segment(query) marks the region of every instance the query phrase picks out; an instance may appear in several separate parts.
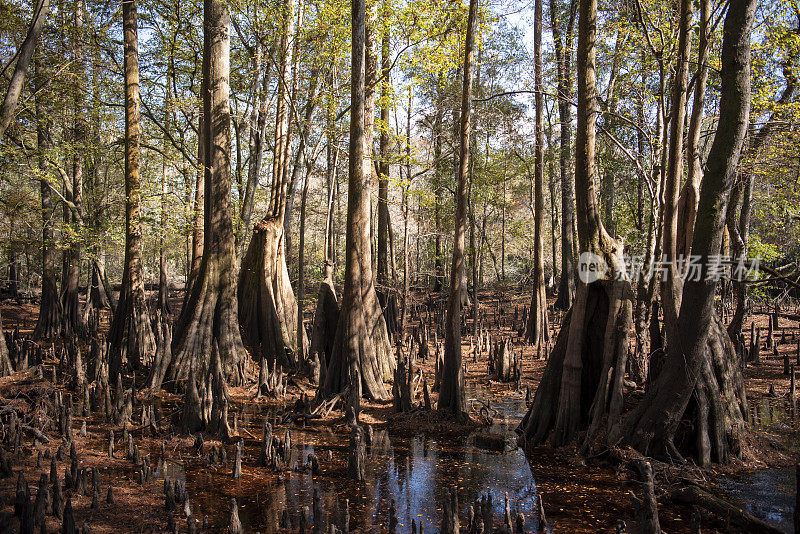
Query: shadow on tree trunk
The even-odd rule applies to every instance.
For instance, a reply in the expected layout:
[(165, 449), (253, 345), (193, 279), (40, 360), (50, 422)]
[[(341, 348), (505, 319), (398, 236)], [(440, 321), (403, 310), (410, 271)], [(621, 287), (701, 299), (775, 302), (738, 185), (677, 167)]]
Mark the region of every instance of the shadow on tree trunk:
[[(283, 229), (277, 217), (268, 217), (257, 223), (241, 265), (238, 287), (238, 316), (244, 343), (252, 349), (254, 355), (259, 359), (263, 357), (272, 370), (276, 364), (288, 369), (294, 369), (298, 365), (295, 356), (298, 322), (297, 304), (288, 273), (284, 254)], [(304, 346), (308, 343), (303, 332)]]

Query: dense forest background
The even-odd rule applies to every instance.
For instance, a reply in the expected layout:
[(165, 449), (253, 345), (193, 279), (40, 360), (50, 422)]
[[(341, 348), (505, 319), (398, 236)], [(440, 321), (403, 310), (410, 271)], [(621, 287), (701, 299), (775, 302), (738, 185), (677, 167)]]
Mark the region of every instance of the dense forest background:
[[(124, 115), (120, 4), (54, 2), (29, 70), (18, 109), (3, 142), (1, 223), (3, 278), (30, 296), (40, 287), (43, 220), (54, 228), (49, 246), (60, 253), (78, 243), (83, 251), (80, 287), (88, 284), (89, 266), (96, 259), (112, 284), (121, 280), (124, 254)], [(349, 9), (345, 4), (303, 1), (287, 6), (261, 2), (231, 2), (231, 58), (232, 196), (237, 250), (244, 251), (252, 222), (267, 209), (274, 146), (275, 102), (280, 83), (287, 84), (291, 112), (290, 178), (285, 221), (287, 263), (292, 280), (297, 281), (301, 195), (307, 190), (304, 263), (307, 281), (321, 279), (329, 192), (333, 189), (333, 256), (343, 258), (345, 228), (349, 86)], [(375, 163), (386, 161), (391, 250), (388, 279), (399, 288), (407, 274), (413, 287), (435, 287), (449, 279), (455, 173), (461, 56), (467, 6), (450, 3), (386, 3), (373, 5), (377, 34), (388, 34), (388, 48), (377, 51), (388, 72), (378, 78), (378, 109), (389, 108), (385, 116), (376, 111)], [(532, 5), (498, 4), (479, 6), (474, 87), (474, 139), (471, 146), (469, 263), (476, 261), (479, 285), (529, 284), (532, 272), (534, 244), (533, 154), (534, 150)], [(617, 2), (600, 5), (598, 32), (598, 199), (606, 229), (623, 239), (629, 253), (645, 255), (663, 200), (659, 180), (676, 54), (676, 6), (659, 2)], [(200, 4), (143, 2), (139, 5), (142, 136), (141, 176), (144, 279), (149, 284), (158, 284), (161, 251), (169, 283), (179, 288), (189, 273), (198, 169), (197, 144), (202, 54), (202, 10)], [(795, 262), (797, 254), (797, 202), (796, 97), (780, 98), (787, 86), (795, 84), (799, 15), (792, 1), (759, 5), (753, 41), (753, 105), (751, 127), (753, 133), (775, 116), (767, 141), (743, 158), (741, 172), (755, 175), (748, 253), (781, 266)], [(544, 157), (543, 248), (547, 287), (556, 286), (563, 269), (564, 242), (576, 243), (563, 221), (574, 212), (570, 182), (573, 138), (561, 138), (555, 39), (568, 38), (565, 62), (574, 55), (575, 6), (555, 0), (547, 3), (543, 29)], [(708, 78), (699, 135), (700, 159), (707, 155), (717, 118), (722, 6), (713, 5)], [(3, 5), (2, 42), (5, 78), (31, 22), (32, 6), (10, 2)], [(75, 222), (60, 205), (77, 168), (83, 173), (82, 222)], [(278, 71), (280, 41), (286, 33), (280, 14), (285, 7), (292, 10), (290, 71), (284, 80)], [(51, 184), (53, 203), (42, 213), (40, 179)], [(695, 71), (699, 17), (694, 17), (690, 34), (693, 41), (690, 70)], [(47, 126), (49, 143), (37, 144), (37, 127)], [(378, 156), (378, 137), (388, 136), (387, 152)], [(559, 173), (560, 151), (568, 152), (566, 173)], [(378, 202), (373, 202), (371, 226), (378, 228)], [(336, 261), (335, 279), (343, 277), (342, 261)]]

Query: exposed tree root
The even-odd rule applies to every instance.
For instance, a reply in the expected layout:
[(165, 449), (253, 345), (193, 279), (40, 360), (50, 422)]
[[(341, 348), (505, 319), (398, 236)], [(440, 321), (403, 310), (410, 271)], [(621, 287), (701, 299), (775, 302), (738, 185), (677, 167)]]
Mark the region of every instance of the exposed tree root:
[[(276, 363), (285, 368), (295, 368), (299, 362), (295, 361), (298, 321), (297, 304), (290, 281), (285, 259), (283, 239), (283, 228), (276, 217), (267, 217), (255, 225), (250, 243), (241, 265), (238, 288), (238, 314), (244, 343), (251, 348), (256, 359), (264, 357), (271, 369)], [(307, 340), (303, 332), (303, 345), (307, 347)]]
[[(741, 455), (741, 442), (748, 410), (740, 364), (734, 347), (720, 318), (713, 312), (703, 355), (703, 359), (690, 400), (681, 414), (664, 414), (666, 402), (642, 402), (613, 434), (614, 439), (622, 439), (643, 454), (674, 461), (683, 461), (685, 457), (694, 457), (702, 466), (712, 462), (725, 462)], [(658, 398), (663, 395), (671, 395), (666, 381), (656, 380), (648, 394)], [(676, 421), (672, 428), (663, 421)]]
[(149, 364), (155, 352), (156, 346), (149, 318), (143, 288), (138, 291), (131, 288), (131, 281), (124, 275), (123, 280), (123, 290), (109, 330), (109, 340), (110, 344), (109, 365), (110, 376), (115, 377), (120, 373), (124, 364), (128, 363), (132, 369), (137, 370)]
[(211, 264), (210, 255), (206, 255), (193, 291), (175, 325), (172, 350), (173, 354), (172, 362), (167, 371), (167, 381), (178, 382), (185, 380), (188, 376), (190, 367), (208, 369), (210, 365), (212, 342), (217, 342), (224, 375), (231, 384), (238, 385), (244, 382), (245, 361), (246, 353), (241, 340), (236, 309), (236, 299), (230, 278), (224, 281), (222, 277), (232, 275), (231, 271), (219, 272), (216, 265)]
[(600, 281), (588, 285), (579, 284), (573, 306), (567, 313), (530, 409), (521, 422), (519, 429), (529, 444), (541, 444), (549, 440), (552, 445), (561, 446), (574, 440), (579, 432), (587, 430), (591, 421), (597, 429), (600, 419), (611, 410), (621, 410), (621, 376), (624, 372), (627, 347), (624, 342), (630, 325), (630, 284), (626, 281)]

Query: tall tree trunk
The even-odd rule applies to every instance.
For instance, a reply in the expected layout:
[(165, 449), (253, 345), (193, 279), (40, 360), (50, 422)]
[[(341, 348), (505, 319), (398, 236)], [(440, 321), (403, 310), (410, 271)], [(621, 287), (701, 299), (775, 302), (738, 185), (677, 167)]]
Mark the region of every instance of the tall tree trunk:
[(571, 115), (572, 75), (570, 71), (570, 64), (573, 29), (577, 11), (577, 0), (571, 0), (565, 38), (562, 42), (561, 25), (558, 14), (557, 0), (550, 0), (549, 7), (552, 32), (556, 55), (558, 103), (560, 126), (560, 139), (559, 162), (561, 186), (561, 211), (562, 215), (561, 234), (561, 276), (555, 308), (565, 310), (570, 309), (575, 291), (575, 275), (573, 230), (574, 226), (573, 203), (573, 179), (570, 173), (571, 133)]
[(457, 186), (455, 199), (454, 236), (453, 253), (448, 301), (445, 324), (445, 339), (444, 362), (438, 407), (439, 412), (447, 414), (458, 420), (463, 420), (466, 416), (466, 404), (464, 386), (464, 371), (462, 363), (462, 349), (461, 345), (463, 300), (466, 293), (465, 254), (467, 207), (467, 188), (469, 161), (471, 126), (471, 110), (473, 66), (473, 53), (477, 12), (477, 0), (470, 0), (464, 50), (463, 81), (459, 136), (459, 163), (457, 171)]
[[(301, 153), (299, 149), (295, 156), (294, 163), (292, 167), (291, 178), (286, 180), (286, 197), (284, 201), (284, 215), (282, 221), (284, 229), (284, 250), (287, 258), (290, 258), (293, 250), (291, 245), (292, 235), (290, 230), (294, 208), (294, 202), (301, 178), (298, 172), (302, 164)], [(291, 110), (287, 133), (286, 160), (286, 174), (288, 178), (291, 140), (293, 133), (293, 129), (295, 125), (311, 129), (307, 120), (302, 126), (296, 110), (298, 81), (297, 68), (298, 57), (297, 50), (299, 40), (296, 36), (292, 40), (292, 58), (290, 74), (291, 84), (291, 90), (289, 100)], [(305, 10), (305, 0), (298, 0), (297, 17), (297, 28), (303, 28)], [(305, 142), (305, 135), (301, 130), (300, 137), (301, 147)], [(308, 102), (312, 103), (315, 99), (309, 98)]]
[(301, 194), (300, 226), (299, 233), (298, 256), (297, 305), (297, 320), (296, 339), (295, 343), (298, 362), (305, 362), (308, 356), (307, 352), (308, 348), (306, 333), (303, 320), (303, 311), (305, 255), (305, 242), (306, 208), (309, 184), (313, 159), (306, 156), (305, 150), (307, 138), (310, 132), (310, 127), (313, 111), (316, 106), (316, 94), (318, 75), (316, 69), (312, 74), (309, 90), (309, 97), (305, 107), (303, 129), (298, 150), (299, 157), (296, 159), (294, 173), (302, 164), (303, 172), (303, 186)]
[(88, 323), (90, 315), (104, 308), (110, 309), (114, 313), (116, 309), (112, 296), (106, 291), (105, 276), (105, 255), (103, 233), (104, 203), (100, 184), (101, 148), (101, 116), (99, 46), (91, 46), (92, 82), (92, 102), (87, 111), (91, 121), (90, 140), (87, 146), (87, 170), (85, 184), (86, 201), (85, 206), (88, 234), (93, 236), (89, 251), (89, 264), (87, 276), (88, 285), (82, 315), (82, 321)]
[(380, 158), (378, 177), (378, 222), (377, 251), (377, 284), (385, 287), (389, 285), (388, 265), (389, 213), (388, 207), (389, 179), (390, 170), (389, 159), (389, 98), (390, 40), (386, 8), (386, 0), (384, 0), (384, 4), (382, 20), (381, 63), (382, 74), (381, 89), (381, 105), (380, 110), (381, 126), (379, 146)]
[(364, 0), (353, 0), (351, 5), (352, 35), (350, 133), (345, 278), (341, 309), (331, 358), (323, 391), (327, 396), (351, 387), (350, 396), (356, 399), (363, 394), (374, 399), (387, 399), (388, 394), (382, 380), (381, 368), (372, 333), (368, 328), (369, 314), (366, 307), (364, 286), (374, 287), (370, 268), (371, 258), (369, 228), (370, 220), (369, 184), (372, 164), (368, 157), (365, 135), (365, 87), (366, 13)]
[[(366, 256), (360, 256), (362, 295), (366, 328), (371, 335), (381, 379), (386, 380), (393, 376), (396, 362), (392, 351), (388, 328), (375, 284), (376, 265), (373, 261), (373, 237), (371, 225), (369, 223), (366, 228), (367, 249), (370, 253)], [(373, 152), (375, 132), (375, 113), (377, 90), (378, 47), (377, 16), (376, 8), (368, 3), (366, 7), (365, 46), (365, 64), (364, 131), (365, 188), (369, 193), (366, 197), (368, 221), (371, 221), (372, 208), (371, 197), (375, 176)]]
[[(339, 152), (336, 142), (336, 138), (331, 106), (333, 99), (332, 89), (335, 76), (331, 75), (330, 80), (331, 93), (326, 106), (327, 112), (326, 122), (327, 148), (326, 182), (327, 186), (326, 220), (324, 242), (324, 248), (323, 279), (320, 284), (312, 331), (309, 361), (316, 361), (319, 365), (319, 386), (324, 387), (329, 363), (332, 359), (332, 355), (339, 315), (339, 304), (333, 281), (334, 269), (333, 242), (334, 194), (336, 190), (337, 171)], [(306, 229), (301, 224), (303, 232)]]
[(547, 145), (548, 147), (548, 187), (550, 199), (551, 221), (550, 235), (551, 239), (552, 281), (546, 285), (553, 286), (559, 278), (557, 262), (558, 234), (558, 228), (559, 214), (556, 198), (556, 178), (554, 166), (554, 159), (552, 155), (554, 152), (554, 140), (552, 128), (552, 122), (548, 111)]
[(309, 165), (314, 163), (307, 157), (308, 141), (311, 130), (312, 118), (317, 102), (316, 98), (319, 73), (318, 69), (313, 69), (308, 89), (308, 96), (303, 111), (299, 143), (295, 153), (294, 161), (292, 167), (289, 191), (286, 201), (286, 212), (284, 221), (285, 247), (288, 256), (292, 250), (291, 243), (291, 218), (293, 211), (294, 199), (301, 184), (305, 178), (303, 172), (309, 169)]
[[(735, 220), (736, 206), (729, 207), (729, 213), (727, 224), (729, 234), (733, 243), (733, 252), (735, 257), (746, 257), (747, 251), (751, 211), (751, 203), (754, 180), (753, 173), (748, 173), (740, 179), (739, 187), (742, 191), (741, 209), (738, 222)], [(763, 144), (771, 135), (785, 111), (785, 107), (790, 101), (796, 89), (797, 81), (790, 59), (784, 65), (783, 72), (786, 83), (784, 90), (776, 103), (777, 105), (769, 118), (750, 139), (746, 154), (748, 161), (756, 158)], [(747, 284), (740, 281), (734, 282), (736, 290), (736, 309), (728, 327), (728, 332), (732, 340), (740, 333), (746, 309), (747, 291)]]
[[(168, 217), (167, 212), (167, 160), (166, 156), (168, 144), (166, 135), (163, 140), (162, 170), (160, 188), (160, 210), (159, 233), (159, 278), (157, 304), (157, 310), (165, 317), (172, 314), (171, 307), (169, 301), (169, 290), (166, 269), (166, 238)], [(165, 85), (166, 95), (164, 110), (164, 123), (166, 128), (170, 123), (169, 105), (172, 97), (170, 80), (171, 78), (171, 72), (168, 67)]]
[[(49, 0), (37, 0), (34, 5), (34, 10), (32, 20), (25, 38), (18, 51), (15, 65), (4, 100), (0, 109), (0, 143), (5, 132), (14, 120), (28, 67), (40, 36), (49, 10)], [(44, 324), (42, 328), (35, 330), (34, 335), (38, 338), (51, 337), (58, 334), (58, 330), (54, 325)], [(8, 353), (4, 338), (0, 343), (0, 359), (5, 363), (8, 359)], [(48, 320), (59, 320), (56, 310), (45, 316)], [(3, 334), (2, 320), (0, 317), (0, 338)], [(45, 283), (43, 271), (43, 300), (44, 302)], [(43, 218), (45, 209), (45, 200), (43, 192)], [(75, 303), (77, 309), (77, 287)], [(51, 305), (50, 310), (58, 309)], [(80, 320), (78, 316), (78, 325)]]
[(688, 257), (691, 253), (691, 245), (701, 182), (703, 173), (700, 155), (700, 141), (706, 85), (708, 74), (708, 55), (712, 36), (710, 24), (711, 4), (710, 0), (700, 0), (700, 30), (692, 112), (690, 117), (686, 153), (688, 164), (687, 179), (681, 191), (678, 203), (678, 222), (676, 252), (678, 256)]
[[(742, 182), (738, 185), (741, 190), (741, 207), (738, 220), (736, 218), (736, 207), (734, 203), (734, 194), (731, 195), (731, 204), (728, 209), (729, 213), (726, 223), (733, 245), (732, 255), (735, 262), (747, 256), (748, 251), (749, 229), (750, 223), (752, 194), (754, 183), (754, 176), (751, 172), (741, 178)], [(736, 308), (727, 329), (727, 333), (732, 341), (737, 342), (741, 333), (747, 306), (747, 283), (743, 280), (734, 280)]]
[[(192, 220), (192, 244), (189, 274), (185, 288), (184, 307), (188, 301), (193, 286), (199, 275), (203, 255), (205, 238), (204, 234), (205, 222), (205, 187), (206, 159), (205, 154), (206, 144), (205, 139), (207, 135), (206, 128), (206, 119), (201, 105), (198, 122), (198, 145), (197, 149), (198, 159), (198, 166), (196, 170)], [(204, 78), (201, 82), (201, 95), (204, 99), (207, 92)]]
[(444, 267), (441, 235), (442, 231), (441, 224), (441, 207), (443, 203), (443, 174), (442, 165), (443, 159), (442, 154), (443, 132), (443, 128), (442, 124), (444, 99), (440, 96), (436, 105), (436, 109), (433, 128), (434, 160), (434, 205), (434, 278), (433, 291), (437, 293), (442, 291), (444, 282)]
[(11, 365), (10, 354), (7, 345), (5, 335), (2, 328), (2, 316), (0, 313), (0, 372), (5, 376), (9, 375), (13, 370)]
[(286, 212), (291, 136), (291, 126), (290, 99), (292, 91), (290, 80), (294, 71), (293, 60), (295, 29), (294, 3), (290, 2), (283, 6), (278, 69), (278, 84), (271, 198), (268, 213), (255, 225), (251, 239), (241, 263), (238, 291), (238, 316), (245, 344), (252, 349), (257, 359), (264, 358), (271, 370), (278, 364), (287, 368), (292, 368), (296, 365), (297, 335), (305, 336), (305, 332), (298, 322), (298, 309), (287, 268), (284, 224)]
[(14, 120), (20, 96), (23, 90), (25, 77), (32, 57), (43, 28), (49, 9), (49, 0), (37, 0), (34, 5), (32, 20), (25, 38), (18, 51), (15, 65), (4, 100), (0, 109), (0, 141), (13, 120)]
[(678, 204), (680, 183), (683, 173), (683, 137), (686, 107), (686, 100), (689, 71), (689, 61), (691, 41), (689, 35), (692, 18), (692, 0), (681, 0), (678, 5), (678, 39), (676, 72), (674, 77), (671, 101), (671, 117), (666, 176), (663, 222), (663, 251), (665, 259), (669, 261), (669, 269), (662, 279), (661, 296), (664, 313), (664, 321), (668, 342), (672, 343), (678, 335), (676, 328), (682, 285), (678, 272)]
[(537, 345), (545, 344), (549, 339), (548, 318), (544, 274), (544, 244), (543, 225), (545, 208), (544, 203), (544, 105), (543, 99), (541, 38), (542, 28), (542, 0), (536, 0), (534, 10), (534, 51), (535, 73), (535, 107), (536, 111), (535, 128), (534, 179), (534, 198), (535, 202), (534, 213), (534, 255), (533, 286), (530, 309), (527, 326), (525, 332), (525, 339), (530, 343)]
[(118, 305), (109, 332), (110, 351), (109, 364), (109, 375), (115, 381), (124, 363), (123, 356), (134, 370), (148, 364), (155, 350), (155, 341), (149, 320), (145, 297), (142, 260), (142, 232), (140, 218), (141, 191), (139, 158), (140, 154), (140, 131), (137, 4), (135, 0), (123, 0), (122, 7), (123, 12), (125, 95), (125, 215), (126, 243), (122, 287)]
[[(82, 200), (84, 155), (86, 150), (87, 126), (85, 115), (83, 92), (82, 87), (76, 87), (74, 94), (74, 110), (72, 138), (73, 142), (71, 200), (75, 212), (71, 218), (75, 233), (68, 248), (65, 252), (65, 274), (62, 284), (61, 296), (63, 316), (63, 332), (65, 336), (83, 335), (87, 332), (80, 313), (79, 298), (79, 285), (82, 248), (80, 228), (83, 224), (82, 213)], [(76, 0), (74, 12), (75, 32), (73, 55), (77, 80), (84, 80), (85, 70), (81, 32), (84, 25), (84, 5), (82, 0)]]
[[(714, 407), (714, 417), (708, 416), (708, 435), (697, 442), (713, 440), (712, 445), (717, 461), (725, 461), (731, 453), (736, 454), (743, 429), (746, 404), (741, 385), (735, 383), (740, 363), (731, 360), (732, 347), (714, 311), (714, 297), (717, 281), (707, 276), (709, 257), (719, 253), (722, 245), (727, 205), (735, 179), (749, 119), (750, 101), (750, 39), (756, 4), (755, 0), (733, 0), (726, 15), (723, 34), (721, 69), (722, 75), (719, 122), (709, 155), (702, 184), (692, 244), (692, 253), (698, 256), (702, 267), (699, 281), (692, 278), (685, 282), (677, 325), (680, 336), (669, 344), (667, 357), (662, 370), (636, 409), (627, 416), (618, 431), (612, 433), (611, 440), (623, 437), (625, 442), (644, 454), (680, 458), (674, 439), (693, 394), (699, 386), (709, 405)], [(731, 388), (739, 391), (729, 391), (727, 382), (734, 382)], [(704, 450), (697, 453), (703, 461)], [(709, 384), (716, 388), (709, 391)]]
[[(249, 151), (249, 160), (248, 175), (240, 215), (243, 235), (249, 231), (253, 212), (255, 195), (261, 170), (263, 164), (264, 146), (266, 135), (269, 69), (264, 70), (263, 75), (260, 67), (261, 61), (261, 44), (257, 43), (253, 60), (255, 73), (254, 86), (254, 100), (250, 120), (250, 133), (248, 145)], [(247, 241), (244, 236), (240, 240), (237, 252), (240, 260), (244, 252)]]
[(54, 215), (54, 210), (47, 157), (47, 153), (51, 145), (51, 121), (44, 106), (45, 94), (41, 92), (45, 79), (39, 61), (36, 61), (36, 78), (37, 88), (35, 100), (35, 107), (37, 119), (37, 144), (39, 152), (39, 169), (41, 173), (40, 185), (41, 197), (42, 237), (42, 286), (39, 315), (33, 334), (35, 340), (54, 340), (61, 332), (61, 303), (58, 292), (55, 269), (54, 233), (52, 220)]
[(304, 254), (305, 242), (305, 229), (306, 208), (308, 192), (308, 187), (310, 179), (310, 172), (305, 174), (301, 197), (300, 230), (299, 234), (298, 255), (298, 280), (297, 285), (298, 303), (297, 308), (298, 312), (297, 322), (298, 326), (296, 340), (296, 344), (299, 361), (306, 361), (307, 351), (305, 330), (303, 324), (303, 303), (305, 287), (304, 286), (304, 266), (305, 258)]
[(210, 371), (210, 348), (216, 343), (225, 378), (233, 384), (242, 384), (244, 377), (245, 351), (241, 340), (237, 315), (237, 297), (234, 279), (235, 263), (234, 236), (230, 193), (231, 189), (230, 157), (231, 151), (229, 94), (230, 40), (230, 13), (225, 0), (204, 0), (204, 31), (203, 76), (206, 90), (203, 101), (203, 114), (206, 118), (204, 144), (205, 167), (204, 224), (204, 250), (197, 280), (176, 324), (173, 345), (173, 360), (167, 374), (170, 380), (184, 380), (189, 374), (190, 369)]
[[(575, 187), (578, 237), (582, 258), (575, 300), (564, 321), (530, 409), (521, 422), (520, 429), (529, 443), (541, 443), (549, 436), (555, 447), (571, 442), (580, 430), (587, 429), (587, 439), (596, 434), (603, 419), (609, 422), (616, 420), (622, 410), (622, 386), (627, 354), (627, 335), (631, 321), (632, 295), (629, 281), (625, 278), (621, 243), (611, 238), (603, 227), (597, 205), (595, 158), (596, 88), (595, 72), (597, 0), (580, 0), (577, 59), (578, 84)], [(588, 264), (600, 264), (604, 269), (598, 278), (589, 276)]]
[[(657, 283), (657, 276), (647, 277), (643, 269), (637, 280), (635, 319), (635, 326), (637, 343), (635, 357), (632, 363), (632, 377), (637, 383), (644, 384), (649, 374), (650, 358), (654, 352), (661, 347), (659, 319), (651, 316)], [(660, 257), (661, 235), (661, 226), (658, 221), (661, 207), (662, 175), (662, 165), (656, 164), (665, 152), (663, 139), (665, 134), (663, 106), (666, 83), (664, 77), (664, 69), (659, 68), (659, 97), (657, 101), (656, 124), (654, 137), (656, 141), (653, 158), (652, 178), (640, 177), (640, 189), (644, 189), (642, 181), (647, 180), (651, 182), (648, 217), (647, 243), (643, 265), (649, 265), (656, 257)], [(639, 126), (644, 127), (644, 96), (638, 103), (637, 110)], [(653, 320), (657, 321), (653, 325), (658, 331), (658, 344), (650, 343), (650, 327)], [(637, 136), (640, 156), (644, 154), (644, 139), (640, 132)], [(643, 50), (640, 56), (643, 63), (646, 57)]]
[(411, 120), (412, 88), (409, 84), (408, 93), (408, 100), (406, 112), (406, 126), (405, 161), (406, 177), (402, 187), (403, 231), (403, 290), (400, 332), (405, 332), (407, 321), (409, 306), (410, 280), (409, 235), (410, 201), (409, 191), (411, 184)]

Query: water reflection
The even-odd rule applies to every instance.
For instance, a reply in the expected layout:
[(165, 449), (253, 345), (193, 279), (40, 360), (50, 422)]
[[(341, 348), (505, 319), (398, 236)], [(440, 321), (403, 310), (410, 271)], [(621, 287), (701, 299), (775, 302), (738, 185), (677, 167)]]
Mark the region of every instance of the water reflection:
[(731, 478), (720, 478), (717, 482), (719, 489), (737, 503), (742, 506), (745, 511), (763, 520), (784, 532), (789, 533), (795, 532), (793, 519), (795, 483), (795, 477), (794, 468), (771, 468), (757, 471), (750, 475), (735, 479)]

